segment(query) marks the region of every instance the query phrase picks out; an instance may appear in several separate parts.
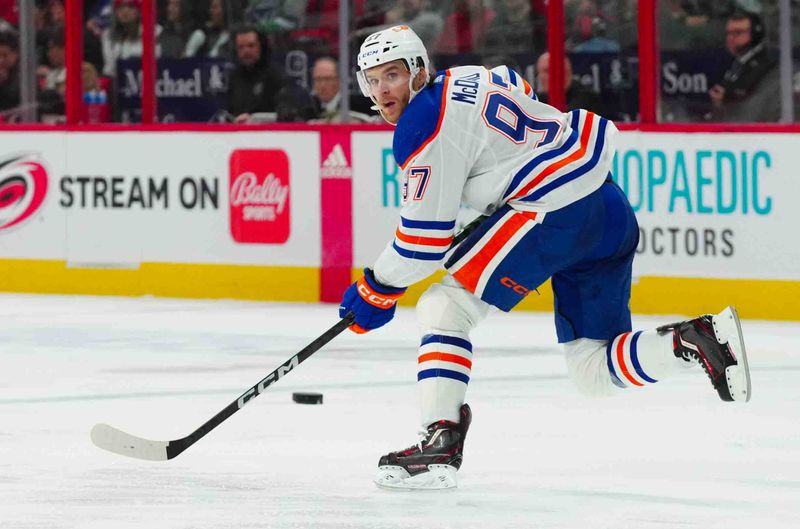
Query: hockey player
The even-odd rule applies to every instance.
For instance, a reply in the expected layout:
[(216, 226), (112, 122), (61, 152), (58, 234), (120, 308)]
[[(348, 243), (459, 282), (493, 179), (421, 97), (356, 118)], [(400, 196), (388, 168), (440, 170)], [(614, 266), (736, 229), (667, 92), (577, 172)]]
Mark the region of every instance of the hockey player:
[[(344, 293), (339, 315), (355, 314), (352, 330), (360, 334), (382, 326), (393, 318), (397, 301), (410, 285), (428, 277), (443, 263), (448, 275), (425, 291), (416, 307), (422, 334), (418, 357), (418, 389), (423, 430), (417, 445), (380, 457), (376, 483), (384, 488), (454, 488), (472, 412), (464, 401), (474, 353), (468, 335), (493, 306), (507, 312), (550, 277), (555, 297), (555, 323), (559, 342), (564, 344), (569, 376), (581, 391), (592, 396), (610, 395), (624, 388), (643, 388), (668, 376), (678, 365), (699, 362), (723, 401), (750, 399), (750, 379), (737, 315), (733, 308), (652, 330), (632, 332), (629, 304), (633, 258), (638, 242), (638, 225), (631, 206), (610, 175), (617, 129), (613, 123), (584, 109), (565, 113), (538, 101), (530, 85), (516, 72), (504, 66), (488, 70), (479, 66), (462, 66), (433, 74), (424, 45), (409, 27), (397, 26), (370, 35), (359, 49), (357, 77), (363, 94), (371, 98), (387, 122), (396, 125), (393, 141), (394, 156), (404, 175), (404, 203), (395, 236), (370, 269)], [(450, 254), (459, 207), (463, 203), (489, 216)]]

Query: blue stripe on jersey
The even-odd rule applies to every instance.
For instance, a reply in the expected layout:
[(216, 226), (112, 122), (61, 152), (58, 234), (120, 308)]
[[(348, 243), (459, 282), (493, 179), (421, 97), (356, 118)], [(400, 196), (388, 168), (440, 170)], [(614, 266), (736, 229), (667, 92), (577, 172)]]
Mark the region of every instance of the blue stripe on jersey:
[(469, 376), (459, 372), (452, 370), (437, 368), (418, 371), (418, 381), (429, 378), (435, 378), (440, 377), (458, 380), (466, 384), (469, 382)]
[(509, 73), (509, 77), (511, 82), (513, 85), (518, 87), (517, 75), (515, 71), (511, 68), (507, 66), (506, 67)]
[(549, 192), (587, 173), (596, 166), (602, 153), (604, 146), (605, 133), (607, 122), (604, 118), (600, 118), (597, 139), (591, 159), (582, 166), (537, 189), (528, 195), (519, 199), (523, 201), (535, 201), (539, 199)]
[(442, 343), (456, 346), (466, 350), (472, 353), (472, 346), (469, 341), (461, 338), (442, 335), (429, 334), (424, 336), (421, 341), (420, 347), (432, 343)]
[(643, 370), (641, 366), (638, 358), (638, 354), (637, 345), (639, 336), (642, 334), (642, 331), (638, 331), (633, 335), (632, 340), (630, 344), (630, 353), (631, 361), (636, 372), (642, 379), (650, 383), (654, 383), (658, 380), (653, 379), (646, 374)]
[(438, 261), (444, 259), (447, 252), (437, 253), (432, 253), (409, 250), (399, 247), (396, 242), (392, 243), (393, 248), (400, 256), (411, 259), (430, 261)]
[(579, 138), (579, 133), (578, 128), (580, 120), (579, 110), (571, 111), (572, 115), (571, 127), (572, 131), (569, 137), (563, 145), (557, 149), (552, 150), (534, 158), (525, 164), (522, 168), (513, 178), (509, 186), (505, 192), (503, 198), (506, 199), (535, 168), (542, 163), (562, 155), (572, 148)]
[(444, 75), (440, 75), (433, 86), (425, 88), (411, 101), (403, 112), (395, 130), (393, 140), (393, 152), (396, 163), (400, 166), (404, 166), (411, 155), (435, 133), (440, 116), (444, 83)]
[(450, 230), (455, 228), (456, 221), (424, 221), (408, 219), (401, 216), (401, 223), (402, 227), (416, 229), (445, 230)]
[(613, 339), (608, 342), (607, 347), (606, 356), (607, 354), (607, 365), (613, 384), (621, 388), (628, 388), (619, 378), (615, 370), (613, 365), (612, 356), (613, 352), (612, 347), (615, 340)]

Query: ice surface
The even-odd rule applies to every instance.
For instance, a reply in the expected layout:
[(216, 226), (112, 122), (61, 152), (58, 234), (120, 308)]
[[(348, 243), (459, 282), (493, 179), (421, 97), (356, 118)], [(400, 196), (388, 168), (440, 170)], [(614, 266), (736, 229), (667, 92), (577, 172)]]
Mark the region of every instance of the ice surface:
[[(334, 306), (149, 299), (0, 295), (0, 528), (417, 528), (705, 528), (800, 528), (800, 327), (792, 323), (743, 322), (753, 376), (753, 400), (746, 405), (722, 403), (700, 370), (688, 370), (645, 390), (627, 390), (613, 399), (588, 400), (571, 387), (549, 314), (494, 314), (474, 333), (475, 359), (468, 397), (474, 413), (458, 490), (432, 493), (382, 491), (371, 482), (379, 455), (415, 442), (417, 414), (414, 386), (416, 370), (416, 330), (412, 311), (402, 308), (390, 326), (364, 336), (342, 335), (172, 462), (143, 462), (100, 451), (90, 443), (89, 432), (95, 423), (106, 422), (130, 433), (159, 441), (187, 435), (336, 321)], [(294, 405), (290, 393), (299, 389), (325, 393), (323, 406)], [(635, 328), (651, 328), (676, 317), (635, 318)]]

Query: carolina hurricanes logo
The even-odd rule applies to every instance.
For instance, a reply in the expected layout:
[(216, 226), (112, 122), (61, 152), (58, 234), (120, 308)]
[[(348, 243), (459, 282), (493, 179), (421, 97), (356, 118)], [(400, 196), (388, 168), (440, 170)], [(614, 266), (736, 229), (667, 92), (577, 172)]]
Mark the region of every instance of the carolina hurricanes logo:
[(43, 202), (47, 192), (48, 183), (47, 172), (43, 165), (36, 160), (36, 155), (29, 153), (15, 155), (8, 159), (0, 161), (0, 231), (16, 226), (32, 216), (39, 208)]

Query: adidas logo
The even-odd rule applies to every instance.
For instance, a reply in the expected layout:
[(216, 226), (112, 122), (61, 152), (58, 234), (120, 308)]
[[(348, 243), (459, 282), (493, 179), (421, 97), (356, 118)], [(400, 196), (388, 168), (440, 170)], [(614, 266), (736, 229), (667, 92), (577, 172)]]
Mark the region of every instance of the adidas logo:
[(321, 170), (321, 178), (352, 178), (352, 170), (348, 162), (341, 144), (337, 143), (331, 151), (322, 165)]

